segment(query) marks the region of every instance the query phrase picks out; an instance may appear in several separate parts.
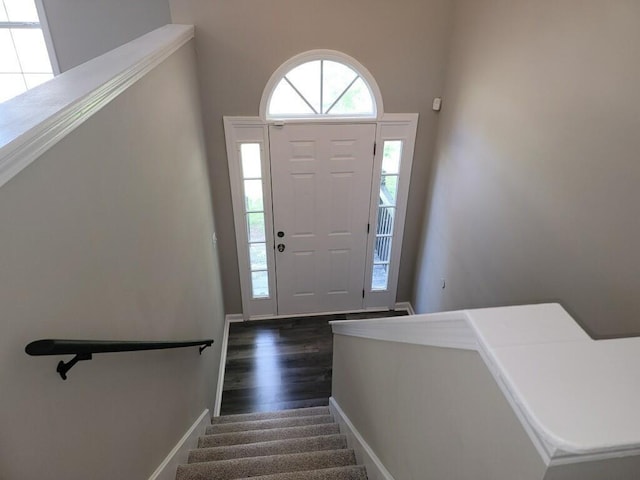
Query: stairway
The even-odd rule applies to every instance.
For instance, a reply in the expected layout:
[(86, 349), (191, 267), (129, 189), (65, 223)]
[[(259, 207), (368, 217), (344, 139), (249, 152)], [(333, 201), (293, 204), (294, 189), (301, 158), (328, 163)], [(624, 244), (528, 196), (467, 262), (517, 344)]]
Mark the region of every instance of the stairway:
[(235, 479), (270, 480), (367, 480), (365, 468), (356, 464), (354, 452), (347, 448), (346, 437), (340, 434), (338, 425), (334, 422), (327, 406), (270, 412), (222, 416), (213, 418), (211, 426), (207, 427), (206, 435), (199, 438), (198, 448), (190, 452), (187, 465), (178, 465), (176, 480), (220, 480)]

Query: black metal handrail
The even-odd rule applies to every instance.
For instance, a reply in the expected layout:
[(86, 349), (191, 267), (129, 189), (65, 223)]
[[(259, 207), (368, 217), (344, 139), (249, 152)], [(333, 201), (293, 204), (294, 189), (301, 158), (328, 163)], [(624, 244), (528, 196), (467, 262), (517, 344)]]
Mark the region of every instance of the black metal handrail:
[(67, 363), (62, 361), (58, 363), (56, 371), (60, 374), (63, 380), (67, 379), (67, 373), (78, 361), (91, 360), (94, 353), (102, 353), (125, 352), (179, 348), (195, 346), (200, 346), (199, 350), (200, 354), (206, 348), (212, 345), (214, 340), (210, 339), (183, 341), (178, 342), (172, 341), (106, 341), (84, 340), (50, 339), (43, 339), (29, 343), (25, 348), (26, 353), (33, 356), (64, 355), (72, 354), (76, 356)]

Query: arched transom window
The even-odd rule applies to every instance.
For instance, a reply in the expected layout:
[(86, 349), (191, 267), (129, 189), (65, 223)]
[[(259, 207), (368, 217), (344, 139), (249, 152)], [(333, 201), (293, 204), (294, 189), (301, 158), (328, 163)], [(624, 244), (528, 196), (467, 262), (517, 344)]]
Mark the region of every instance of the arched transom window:
[(265, 90), (261, 111), (267, 119), (337, 117), (347, 117), (376, 118), (381, 108), (381, 100), (377, 86), (368, 71), (355, 60), (341, 53), (332, 51), (313, 51), (296, 56), (284, 64), (274, 73)]

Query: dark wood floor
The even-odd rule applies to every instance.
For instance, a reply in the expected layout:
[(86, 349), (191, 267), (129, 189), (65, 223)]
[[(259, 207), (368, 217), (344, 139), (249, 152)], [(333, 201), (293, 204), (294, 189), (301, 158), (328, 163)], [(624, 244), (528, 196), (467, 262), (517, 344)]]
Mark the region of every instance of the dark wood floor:
[(406, 311), (387, 311), (332, 315), (234, 323), (230, 325), (221, 410), (221, 415), (326, 405), (331, 394), (332, 356), (333, 336), (328, 321), (406, 315)]

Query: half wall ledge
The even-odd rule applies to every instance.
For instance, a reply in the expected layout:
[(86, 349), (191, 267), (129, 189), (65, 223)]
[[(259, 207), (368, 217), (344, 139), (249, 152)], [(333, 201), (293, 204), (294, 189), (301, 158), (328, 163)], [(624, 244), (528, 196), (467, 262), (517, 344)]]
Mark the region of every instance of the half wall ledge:
[(52, 79), (12, 99), (0, 104), (0, 187), (6, 183), (59, 141), (178, 49), (194, 37), (194, 27), (190, 25), (170, 25), (159, 28), (128, 43), (59, 75)]
[(635, 380), (640, 359), (640, 338), (593, 340), (558, 303), (534, 305), (479, 309), (370, 320), (356, 320), (331, 322), (335, 334), (387, 341), (478, 351), (543, 459), (547, 466), (609, 459), (640, 454), (640, 418), (637, 414), (637, 400), (640, 396), (640, 382)]

